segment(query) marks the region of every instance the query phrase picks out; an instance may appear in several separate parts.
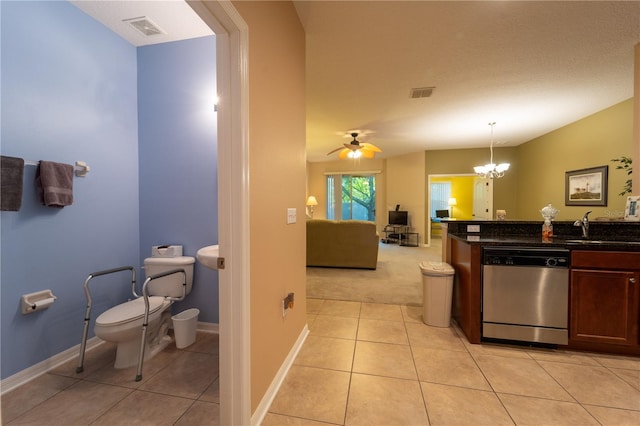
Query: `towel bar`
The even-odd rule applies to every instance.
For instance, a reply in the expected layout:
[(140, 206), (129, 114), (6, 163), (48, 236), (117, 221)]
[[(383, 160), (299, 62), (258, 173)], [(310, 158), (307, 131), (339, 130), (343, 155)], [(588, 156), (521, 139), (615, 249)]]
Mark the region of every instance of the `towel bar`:
[[(82, 161), (76, 161), (74, 168), (75, 170), (75, 175), (79, 177), (84, 177), (90, 170), (90, 166), (88, 166), (86, 162)], [(28, 160), (24, 160), (24, 164), (27, 165), (33, 165), (35, 166), (39, 165), (39, 161)]]

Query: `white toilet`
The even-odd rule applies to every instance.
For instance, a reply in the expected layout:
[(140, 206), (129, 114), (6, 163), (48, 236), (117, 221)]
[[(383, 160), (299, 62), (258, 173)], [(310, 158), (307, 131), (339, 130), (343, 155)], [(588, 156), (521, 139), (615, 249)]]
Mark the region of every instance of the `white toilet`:
[[(95, 335), (103, 340), (116, 343), (117, 349), (115, 368), (125, 368), (134, 366), (138, 363), (145, 310), (144, 298), (140, 297), (111, 308), (100, 315), (96, 320), (94, 331)], [(167, 298), (178, 298), (182, 297), (183, 274), (177, 273), (150, 281), (148, 285), (149, 303), (149, 321), (148, 325), (145, 352), (145, 359), (149, 359), (162, 350), (171, 342), (171, 337), (167, 333), (171, 323), (171, 312), (170, 308), (173, 301)], [(177, 257), (153, 257), (145, 259), (144, 264), (146, 277), (175, 269), (184, 269), (186, 274), (186, 295), (191, 292), (193, 280), (193, 268), (196, 258), (187, 256)]]

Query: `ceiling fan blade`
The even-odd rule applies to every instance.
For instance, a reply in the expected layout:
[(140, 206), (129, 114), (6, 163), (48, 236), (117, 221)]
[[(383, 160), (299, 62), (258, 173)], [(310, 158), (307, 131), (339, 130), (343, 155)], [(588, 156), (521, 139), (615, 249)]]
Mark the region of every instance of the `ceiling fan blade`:
[(350, 150), (355, 151), (361, 148), (362, 147), (358, 144), (350, 143), (346, 143), (345, 142), (344, 147)]
[(362, 147), (365, 149), (372, 150), (370, 151), (377, 152), (382, 152), (382, 150), (376, 146), (370, 143), (361, 143)]
[(365, 148), (364, 148), (360, 150), (361, 153), (363, 158), (365, 158), (370, 159), (375, 157), (375, 152)]
[(330, 155), (338, 151), (345, 149), (344, 147), (339, 147), (333, 150), (326, 154), (329, 155)]

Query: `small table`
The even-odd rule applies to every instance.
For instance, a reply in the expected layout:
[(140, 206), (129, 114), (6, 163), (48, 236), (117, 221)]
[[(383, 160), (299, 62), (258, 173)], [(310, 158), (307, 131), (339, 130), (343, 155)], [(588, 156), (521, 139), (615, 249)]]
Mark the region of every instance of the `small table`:
[(419, 233), (408, 232), (404, 232), (399, 235), (399, 245), (402, 246), (418, 247), (419, 245)]

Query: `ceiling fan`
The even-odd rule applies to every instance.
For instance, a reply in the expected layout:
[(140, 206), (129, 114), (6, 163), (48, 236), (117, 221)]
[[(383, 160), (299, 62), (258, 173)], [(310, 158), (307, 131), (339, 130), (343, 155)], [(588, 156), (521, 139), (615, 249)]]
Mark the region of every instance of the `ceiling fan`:
[(358, 132), (354, 132), (350, 134), (353, 140), (348, 143), (342, 144), (344, 145), (331, 151), (326, 155), (330, 155), (340, 150), (339, 159), (350, 158), (358, 158), (362, 157), (367, 158), (374, 158), (376, 152), (382, 152), (382, 150), (373, 144), (361, 142), (357, 140)]

